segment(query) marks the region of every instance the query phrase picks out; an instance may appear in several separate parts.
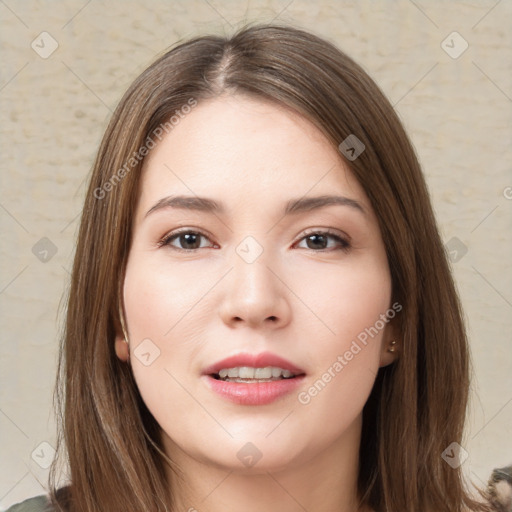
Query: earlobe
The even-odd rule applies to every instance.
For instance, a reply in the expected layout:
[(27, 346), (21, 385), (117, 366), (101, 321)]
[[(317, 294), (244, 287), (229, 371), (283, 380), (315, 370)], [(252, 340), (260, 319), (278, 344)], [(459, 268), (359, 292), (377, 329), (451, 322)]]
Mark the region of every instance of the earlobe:
[(115, 351), (117, 356), (120, 360), (124, 362), (128, 362), (129, 360), (129, 346), (124, 337), (117, 335), (115, 339)]
[(394, 339), (388, 342), (383, 342), (381, 352), (380, 363), (380, 367), (388, 366), (397, 360), (399, 356), (399, 347), (400, 345), (398, 340)]
[(393, 318), (387, 325), (382, 341), (380, 358), (380, 362), (379, 366), (382, 367), (387, 366), (397, 361), (400, 356), (402, 345), (401, 328), (396, 318)]
[(119, 359), (124, 362), (129, 362), (130, 354), (128, 335), (127, 335), (125, 326), (123, 310), (120, 303), (118, 307), (119, 311), (119, 321), (116, 320), (116, 327), (115, 350), (116, 354)]

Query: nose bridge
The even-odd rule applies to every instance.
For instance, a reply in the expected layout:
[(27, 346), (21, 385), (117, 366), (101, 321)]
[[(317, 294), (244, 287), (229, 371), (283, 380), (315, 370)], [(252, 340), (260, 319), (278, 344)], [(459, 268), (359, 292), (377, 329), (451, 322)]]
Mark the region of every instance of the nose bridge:
[(234, 291), (239, 295), (241, 300), (245, 300), (249, 303), (259, 301), (263, 299), (268, 305), (273, 297), (277, 292), (274, 281), (276, 276), (266, 267), (272, 265), (272, 259), (271, 250), (265, 249), (262, 243), (253, 235), (248, 235), (236, 246), (233, 258), (233, 274), (234, 286), (240, 288)]
[(279, 267), (271, 250), (267, 250), (254, 235), (247, 235), (235, 248), (231, 262), (232, 270), (228, 279), (229, 284), (225, 290), (223, 313), (226, 321), (243, 320), (250, 324), (255, 325), (268, 319), (273, 320), (284, 320), (287, 313), (285, 291), (282, 283), (273, 267)]

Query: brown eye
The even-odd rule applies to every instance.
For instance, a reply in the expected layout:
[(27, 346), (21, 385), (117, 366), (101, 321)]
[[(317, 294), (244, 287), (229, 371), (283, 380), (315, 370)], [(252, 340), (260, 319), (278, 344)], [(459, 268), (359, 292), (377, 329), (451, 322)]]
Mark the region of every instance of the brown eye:
[[(348, 251), (350, 247), (350, 243), (346, 240), (338, 235), (329, 231), (315, 231), (309, 233), (300, 240), (301, 242), (305, 240), (306, 241), (307, 249), (311, 249), (317, 252), (332, 249), (334, 245), (334, 250), (339, 249), (344, 251)], [(329, 239), (334, 240), (334, 244), (333, 244), (329, 245)]]
[[(184, 230), (182, 231), (174, 232), (167, 235), (159, 242), (158, 246), (169, 246), (175, 249), (185, 251), (192, 251), (200, 248), (205, 246), (201, 246), (201, 238), (208, 239), (205, 235), (199, 232), (190, 230)], [(176, 240), (180, 246), (178, 247), (172, 243)]]
[[(346, 252), (351, 248), (350, 243), (342, 237), (330, 231), (313, 231), (306, 234), (299, 242), (306, 242), (306, 249), (310, 249), (317, 252), (336, 250), (342, 250)], [(158, 247), (167, 246), (180, 251), (188, 252), (207, 247), (209, 245), (201, 245), (201, 239), (210, 240), (207, 236), (200, 232), (187, 229), (170, 233), (164, 237), (158, 243)], [(330, 243), (331, 239), (335, 242)], [(175, 242), (180, 245), (178, 247)]]

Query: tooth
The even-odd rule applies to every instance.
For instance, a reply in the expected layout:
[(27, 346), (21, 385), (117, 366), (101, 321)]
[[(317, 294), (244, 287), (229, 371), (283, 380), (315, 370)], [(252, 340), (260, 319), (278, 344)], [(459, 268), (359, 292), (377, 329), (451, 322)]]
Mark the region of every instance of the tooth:
[(294, 375), (291, 371), (282, 369), (278, 367), (268, 367), (263, 367), (265, 368), (242, 367), (226, 368), (222, 369), (218, 372), (219, 378), (226, 380), (232, 379), (233, 380), (237, 379), (250, 380), (267, 380), (283, 378), (289, 378)]
[(239, 376), (239, 368), (237, 367), (233, 368), (228, 369), (228, 372), (227, 376), (231, 378), (238, 378)]
[(239, 370), (239, 378), (246, 379), (253, 379), (255, 374), (255, 369), (251, 367), (240, 367)]
[(271, 369), (271, 373), (273, 378), (277, 378), (281, 376), (281, 369), (276, 367), (272, 367)]
[(270, 379), (272, 376), (272, 368), (270, 367), (266, 367), (264, 368), (256, 368), (254, 374), (254, 378), (259, 379)]

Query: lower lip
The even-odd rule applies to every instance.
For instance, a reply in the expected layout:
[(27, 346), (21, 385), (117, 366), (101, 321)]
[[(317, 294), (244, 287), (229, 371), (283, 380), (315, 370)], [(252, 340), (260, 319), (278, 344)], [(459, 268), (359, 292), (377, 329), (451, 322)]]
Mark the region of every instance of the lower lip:
[(270, 382), (239, 383), (235, 382), (230, 382), (216, 379), (208, 375), (204, 376), (210, 389), (224, 398), (232, 402), (242, 405), (264, 405), (269, 404), (286, 395), (294, 391), (300, 385), (304, 378), (303, 375), (288, 379), (283, 379)]

